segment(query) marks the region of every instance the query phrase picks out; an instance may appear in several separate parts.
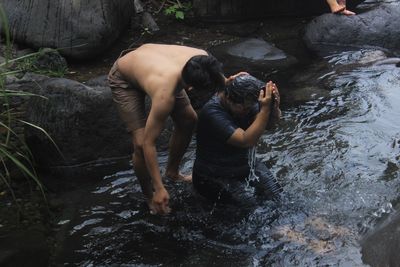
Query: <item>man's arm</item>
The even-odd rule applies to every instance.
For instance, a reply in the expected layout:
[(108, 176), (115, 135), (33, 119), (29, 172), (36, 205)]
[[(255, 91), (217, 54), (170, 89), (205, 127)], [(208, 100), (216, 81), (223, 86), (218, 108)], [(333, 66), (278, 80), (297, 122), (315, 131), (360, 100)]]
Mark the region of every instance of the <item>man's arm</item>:
[(268, 123), (270, 115), (271, 109), (271, 99), (273, 91), (278, 90), (275, 84), (269, 81), (266, 86), (266, 90), (261, 90), (259, 96), (260, 110), (252, 124), (245, 130), (239, 128), (235, 130), (235, 131), (227, 141), (227, 143), (236, 146), (245, 148), (254, 146), (264, 131)]
[(166, 121), (174, 106), (175, 100), (173, 96), (164, 96), (155, 96), (152, 100), (152, 106), (146, 123), (143, 147), (144, 155), (146, 166), (151, 177), (154, 191), (152, 202), (156, 213), (167, 214), (170, 210), (168, 205), (169, 203), (169, 195), (163, 184), (157, 157), (156, 144), (156, 140), (160, 134)]

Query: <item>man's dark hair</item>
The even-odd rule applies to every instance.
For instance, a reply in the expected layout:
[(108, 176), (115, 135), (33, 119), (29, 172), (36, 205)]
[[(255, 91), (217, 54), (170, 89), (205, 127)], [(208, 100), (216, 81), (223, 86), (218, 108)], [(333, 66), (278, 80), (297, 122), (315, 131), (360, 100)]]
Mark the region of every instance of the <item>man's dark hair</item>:
[(195, 89), (200, 90), (212, 91), (216, 91), (224, 87), (225, 83), (225, 79), (223, 75), (222, 69), (222, 65), (216, 58), (212, 56), (202, 55), (198, 55), (193, 57), (184, 65), (182, 72), (182, 78), (185, 83), (191, 86)]
[(224, 91), (227, 96), (232, 102), (241, 104), (246, 101), (253, 102), (257, 102), (261, 89), (265, 87), (265, 83), (262, 81), (248, 74), (243, 74), (238, 76), (233, 80), (229, 83), (228, 83), (224, 89)]

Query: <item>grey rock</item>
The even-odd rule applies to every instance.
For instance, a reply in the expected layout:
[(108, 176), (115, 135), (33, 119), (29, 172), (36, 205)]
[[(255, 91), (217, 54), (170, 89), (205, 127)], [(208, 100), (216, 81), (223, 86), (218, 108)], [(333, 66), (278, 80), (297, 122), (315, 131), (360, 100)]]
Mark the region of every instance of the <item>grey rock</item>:
[(34, 93), (43, 97), (30, 97), (25, 99), (25, 120), (46, 130), (62, 152), (62, 156), (46, 135), (32, 127), (25, 127), (25, 138), (33, 154), (38, 165), (43, 168), (49, 169), (57, 167), (80, 165), (109, 158), (129, 156), (131, 151), (130, 137), (118, 115), (116, 108), (111, 97), (111, 90), (107, 87), (90, 87), (78, 82), (62, 78), (49, 78), (43, 75), (27, 74), (17, 82), (7, 85), (8, 89), (25, 91)]
[(305, 30), (304, 40), (307, 46), (314, 51), (319, 51), (326, 46), (337, 46), (341, 47), (345, 46), (364, 47), (378, 47), (392, 51), (396, 53), (400, 53), (400, 2), (394, 2), (392, 3), (385, 3), (377, 6), (372, 9), (354, 16), (342, 16), (331, 14), (326, 14), (316, 18), (308, 24)]
[(288, 55), (281, 50), (261, 39), (251, 38), (247, 39), (240, 39), (210, 48), (210, 52), (224, 64), (224, 71), (227, 73), (235, 73), (239, 71), (245, 71), (250, 69), (255, 72), (259, 72), (263, 73), (272, 72), (276, 70), (286, 69), (297, 63), (297, 60), (292, 56)]
[(63, 56), (80, 59), (92, 57), (100, 53), (109, 47), (119, 36), (125, 27), (129, 25), (130, 19), (134, 15), (133, 5), (133, 1), (129, 0), (108, 1), (103, 0), (21, 0), (17, 1), (13, 0), (0, 0), (9, 20), (10, 31), (13, 35), (13, 39), (19, 43), (23, 43), (35, 48), (47, 47), (60, 48), (60, 52)]
[(363, 261), (373, 267), (384, 266), (398, 266), (400, 259), (399, 250), (400, 252), (400, 213), (397, 212), (389, 217), (374, 230), (369, 233), (361, 240), (362, 250), (362, 257)]
[[(197, 17), (207, 21), (236, 21), (260, 18), (283, 16), (306, 16), (324, 13), (329, 11), (328, 5), (322, 0), (309, 0), (305, 1), (293, 0), (254, 0), (250, 1), (244, 0), (238, 0), (234, 1), (230, 0), (221, 0), (217, 1), (213, 0), (193, 0), (193, 8)], [(347, 5), (350, 10), (354, 8), (358, 4), (362, 2), (362, 0), (347, 1)]]

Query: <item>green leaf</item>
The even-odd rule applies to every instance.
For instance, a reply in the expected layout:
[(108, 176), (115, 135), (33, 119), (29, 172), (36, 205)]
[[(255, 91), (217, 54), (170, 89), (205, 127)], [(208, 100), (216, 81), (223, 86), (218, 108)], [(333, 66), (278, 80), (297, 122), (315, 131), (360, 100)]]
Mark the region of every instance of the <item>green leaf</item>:
[(175, 17), (178, 19), (179, 19), (183, 20), (184, 18), (184, 12), (180, 11), (178, 11), (175, 13)]

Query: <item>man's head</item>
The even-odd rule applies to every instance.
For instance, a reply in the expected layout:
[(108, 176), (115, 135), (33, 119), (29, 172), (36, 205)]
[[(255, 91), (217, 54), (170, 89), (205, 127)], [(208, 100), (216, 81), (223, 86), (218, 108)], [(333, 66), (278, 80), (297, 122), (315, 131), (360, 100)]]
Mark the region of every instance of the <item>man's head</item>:
[(265, 83), (262, 81), (249, 74), (243, 74), (238, 76), (226, 85), (224, 89), (225, 94), (229, 100), (237, 104), (256, 103), (258, 99), (261, 89), (265, 88)]
[(223, 91), (225, 96), (229, 103), (231, 111), (234, 113), (243, 114), (247, 112), (258, 102), (259, 95), (261, 89), (265, 88), (265, 83), (262, 81), (248, 74), (243, 74), (238, 76), (226, 85)]
[(225, 86), (225, 78), (222, 71), (222, 65), (215, 57), (211, 56), (202, 55), (198, 55), (191, 58), (185, 65), (182, 71), (182, 79), (189, 97), (192, 105), (194, 109), (198, 109), (202, 107), (208, 100), (213, 94)]
[(193, 56), (184, 66), (182, 72), (182, 78), (185, 84), (192, 87), (196, 90), (201, 91), (211, 91), (215, 92), (219, 89), (224, 87), (225, 83), (225, 79), (223, 75), (222, 69), (222, 65), (215, 57), (211, 56), (202, 55)]

